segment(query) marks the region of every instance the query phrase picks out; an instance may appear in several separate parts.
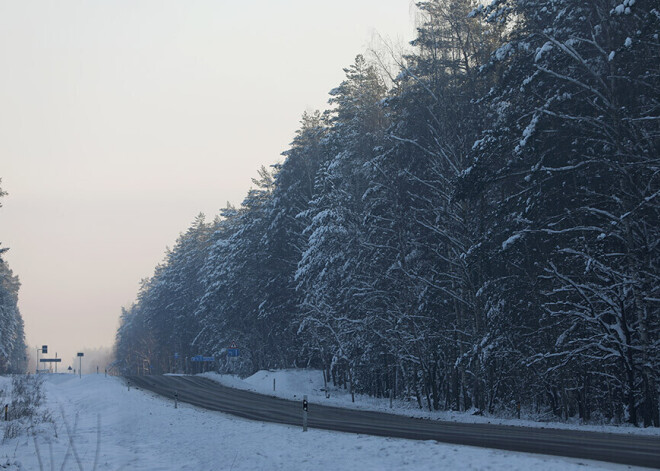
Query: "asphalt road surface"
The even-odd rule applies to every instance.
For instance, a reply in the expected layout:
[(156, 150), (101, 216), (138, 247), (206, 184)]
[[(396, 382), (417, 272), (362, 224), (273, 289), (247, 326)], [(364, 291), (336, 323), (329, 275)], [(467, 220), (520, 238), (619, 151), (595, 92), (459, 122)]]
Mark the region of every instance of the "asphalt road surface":
[[(336, 408), (309, 402), (308, 427), (346, 432), (411, 439), (428, 440), (522, 452), (537, 453), (603, 461), (656, 468), (660, 468), (660, 437), (642, 436), (630, 434), (615, 434), (483, 424), (458, 423), (416, 418), (377, 412)], [(176, 391), (180, 401), (211, 410), (224, 412), (248, 419), (302, 426), (302, 401), (295, 402), (226, 387), (206, 378), (190, 376), (154, 376), (128, 376), (131, 387), (143, 388), (173, 399)]]

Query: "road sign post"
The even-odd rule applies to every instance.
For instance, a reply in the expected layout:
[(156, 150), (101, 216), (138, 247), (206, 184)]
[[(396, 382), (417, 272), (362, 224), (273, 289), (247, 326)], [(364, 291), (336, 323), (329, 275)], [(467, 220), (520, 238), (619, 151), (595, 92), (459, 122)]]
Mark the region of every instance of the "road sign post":
[[(59, 358), (43, 358), (39, 359), (40, 364), (41, 363), (47, 363), (52, 364), (50, 363), (55, 363), (55, 366), (57, 366), (57, 363), (61, 362), (61, 359)], [(40, 371), (46, 372), (50, 372), (52, 370), (48, 369), (44, 369)]]
[(81, 367), (82, 362), (82, 358), (84, 355), (84, 353), (82, 352), (78, 352), (77, 355), (79, 358), (79, 378), (81, 378), (82, 370), (82, 365)]
[(306, 432), (307, 430), (307, 422), (308, 406), (307, 395), (303, 395), (303, 431)]

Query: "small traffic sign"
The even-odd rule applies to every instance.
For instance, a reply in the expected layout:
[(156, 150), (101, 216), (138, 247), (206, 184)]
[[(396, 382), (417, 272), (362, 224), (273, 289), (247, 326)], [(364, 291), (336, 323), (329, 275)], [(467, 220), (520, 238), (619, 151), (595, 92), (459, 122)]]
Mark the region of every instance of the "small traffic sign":
[(47, 354), (48, 352), (48, 346), (46, 345), (42, 345), (42, 354)]
[(83, 357), (84, 355), (84, 353), (80, 352), (78, 353), (77, 354), (78, 357)]
[(47, 363), (61, 362), (61, 359), (59, 358), (49, 359), (45, 359), (43, 358), (39, 360), (40, 362)]
[(235, 342), (232, 342), (230, 346), (230, 349), (236, 349), (238, 348)]
[(239, 349), (237, 348), (231, 348), (227, 349), (227, 356), (230, 357), (239, 357), (240, 355)]
[(174, 353), (174, 359), (179, 359), (179, 353)]

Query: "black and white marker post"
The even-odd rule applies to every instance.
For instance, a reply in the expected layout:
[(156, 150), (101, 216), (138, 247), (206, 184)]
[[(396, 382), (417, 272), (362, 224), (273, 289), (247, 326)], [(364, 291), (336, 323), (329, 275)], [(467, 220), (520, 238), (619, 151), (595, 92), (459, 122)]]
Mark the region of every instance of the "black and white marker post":
[(303, 395), (303, 431), (306, 432), (307, 430), (307, 422), (308, 406), (307, 395)]
[(177, 407), (178, 409), (178, 391), (175, 390), (174, 397), (175, 410)]

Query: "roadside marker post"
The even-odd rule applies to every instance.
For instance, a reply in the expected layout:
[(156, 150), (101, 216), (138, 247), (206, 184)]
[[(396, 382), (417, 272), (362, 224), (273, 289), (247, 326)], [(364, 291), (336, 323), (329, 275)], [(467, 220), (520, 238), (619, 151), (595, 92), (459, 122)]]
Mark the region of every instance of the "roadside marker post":
[(128, 380), (127, 383), (128, 387), (128, 391), (130, 391), (130, 380)]
[(276, 391), (276, 380), (277, 379), (273, 378), (273, 391)]
[(7, 421), (8, 421), (8, 405), (7, 403), (4, 407), (4, 420)]
[(307, 424), (308, 406), (307, 395), (303, 395), (303, 431), (306, 432), (307, 430)]
[(175, 400), (175, 409), (179, 408), (178, 407), (178, 391), (175, 390), (174, 398)]

